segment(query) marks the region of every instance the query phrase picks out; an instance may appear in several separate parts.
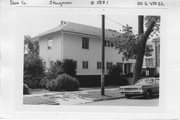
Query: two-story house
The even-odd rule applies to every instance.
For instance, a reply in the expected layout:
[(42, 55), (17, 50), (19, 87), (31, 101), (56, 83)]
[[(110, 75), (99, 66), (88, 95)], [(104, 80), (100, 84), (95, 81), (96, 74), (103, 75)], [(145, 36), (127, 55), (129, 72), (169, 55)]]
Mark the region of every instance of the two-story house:
[(148, 56), (146, 56), (144, 57), (143, 68), (145, 71), (147, 68), (150, 69), (151, 74), (159, 74), (160, 64), (160, 37), (155, 37), (157, 38), (152, 39), (147, 42), (147, 44), (153, 51), (151, 52), (151, 56), (146, 57)]
[[(85, 25), (69, 22), (60, 25), (37, 36), (36, 37), (39, 41), (39, 53), (40, 57), (44, 60), (46, 67), (49, 68), (54, 61), (66, 59), (66, 58), (75, 60), (77, 64), (77, 75), (100, 75), (101, 73), (101, 28)], [(113, 44), (110, 39), (121, 34), (115, 30), (106, 29), (105, 32), (105, 63), (106, 73), (111, 66), (117, 64), (121, 66), (124, 74), (126, 74), (130, 72), (133, 72), (133, 68), (135, 60), (126, 60), (123, 56), (123, 55), (118, 53), (118, 49), (115, 49)]]

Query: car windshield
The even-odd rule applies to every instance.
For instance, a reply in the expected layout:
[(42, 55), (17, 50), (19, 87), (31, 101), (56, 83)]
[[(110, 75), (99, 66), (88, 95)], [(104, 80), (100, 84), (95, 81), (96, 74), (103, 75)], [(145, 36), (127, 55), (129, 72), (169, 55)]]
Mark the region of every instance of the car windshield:
[(134, 84), (136, 85), (150, 85), (154, 84), (154, 80), (152, 79), (141, 79)]

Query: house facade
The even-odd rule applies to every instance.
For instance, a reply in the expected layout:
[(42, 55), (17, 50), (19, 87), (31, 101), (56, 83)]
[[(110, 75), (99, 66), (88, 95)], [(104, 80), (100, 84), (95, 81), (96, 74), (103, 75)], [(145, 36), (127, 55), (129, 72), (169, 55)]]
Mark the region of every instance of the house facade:
[[(73, 59), (77, 64), (77, 75), (100, 75), (101, 73), (101, 28), (85, 25), (69, 22), (67, 23), (61, 24), (61, 25), (48, 31), (38, 35), (38, 36), (35, 37), (38, 38), (39, 42), (39, 53), (40, 57), (44, 60), (44, 63), (48, 69), (51, 65), (51, 64), (57, 60), (69, 59)], [(121, 34), (120, 33), (114, 30), (106, 29), (105, 32), (105, 73), (107, 74), (110, 67), (114, 65), (119, 65), (122, 69), (124, 74), (126, 74), (132, 72), (134, 67), (135, 60), (130, 59), (128, 60), (123, 57), (123, 55), (118, 53), (118, 49), (115, 49), (114, 46), (111, 41), (111, 37), (112, 38)]]
[(143, 68), (144, 70), (148, 68), (149, 69), (151, 69), (150, 73), (151, 72), (154, 74), (159, 74), (160, 66), (160, 37), (157, 37), (153, 39), (148, 41), (147, 44), (153, 51), (151, 52), (151, 56), (147, 56), (149, 57), (145, 56), (144, 59), (143, 64)]

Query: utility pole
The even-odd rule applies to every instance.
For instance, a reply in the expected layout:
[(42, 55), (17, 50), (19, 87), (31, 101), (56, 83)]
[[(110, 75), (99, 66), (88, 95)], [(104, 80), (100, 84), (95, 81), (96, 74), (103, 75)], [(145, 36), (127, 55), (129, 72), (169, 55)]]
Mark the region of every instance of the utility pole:
[[(143, 60), (144, 56), (143, 58), (144, 54), (144, 48), (141, 47), (143, 47), (142, 43), (143, 45), (143, 40), (141, 39), (137, 42), (139, 42), (141, 46), (139, 51), (136, 55), (136, 61), (134, 69), (133, 82), (134, 83), (141, 78), (141, 73)], [(138, 33), (139, 37), (143, 32), (144, 34), (144, 28), (143, 30), (144, 26), (143, 23), (144, 25), (144, 16), (140, 15), (138, 17)], [(146, 41), (145, 42), (146, 44)]]
[(101, 61), (102, 68), (101, 79), (101, 95), (104, 95), (104, 85), (105, 77), (104, 73), (105, 69), (104, 71), (105, 67), (104, 63), (105, 59), (105, 45), (104, 47), (105, 39), (105, 15), (102, 15), (102, 35), (101, 39), (102, 45), (102, 49), (101, 58), (102, 56)]

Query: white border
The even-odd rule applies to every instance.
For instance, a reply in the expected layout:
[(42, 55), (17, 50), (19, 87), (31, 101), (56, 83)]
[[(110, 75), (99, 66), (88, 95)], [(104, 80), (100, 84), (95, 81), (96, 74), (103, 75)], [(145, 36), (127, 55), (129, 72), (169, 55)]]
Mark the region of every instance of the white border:
[[(2, 48), (1, 46), (2, 52), (2, 90), (1, 98), (2, 117), (7, 118), (44, 118), (48, 119), (55, 118), (89, 119), (154, 119), (159, 119), (178, 118), (178, 114), (179, 106), (178, 102), (179, 98), (177, 95), (177, 91), (179, 75), (178, 76), (179, 68), (179, 64), (178, 60), (180, 60), (176, 52), (172, 51), (180, 51), (179, 48), (177, 39), (179, 39), (179, 33), (174, 34), (175, 27), (180, 19), (176, 12), (179, 10), (175, 7), (171, 7), (167, 9), (153, 9), (155, 10), (147, 9), (105, 9), (97, 8), (93, 9), (89, 8), (88, 9), (84, 8), (78, 9), (72, 7), (70, 12), (68, 8), (61, 8), (62, 14), (80, 14), (84, 15), (91, 14), (89, 15), (95, 14), (99, 15), (101, 14), (120, 15), (124, 15), (128, 13), (130, 15), (137, 15), (141, 14), (148, 15), (161, 15), (161, 35), (160, 37), (161, 41), (160, 73), (160, 92), (159, 107), (145, 107), (123, 106), (100, 106), (102, 107), (94, 106), (69, 106), (71, 105), (63, 106), (31, 105), (23, 105), (22, 85), (23, 77), (22, 78), (23, 72), (23, 36), (18, 36), (18, 21), (18, 11), (26, 8), (21, 8), (11, 7), (7, 5), (3, 6), (1, 4), (3, 10), (1, 13), (2, 18), (1, 21), (1, 26), (3, 26), (2, 39), (3, 37)], [(58, 8), (43, 8), (43, 10), (51, 11), (51, 12), (59, 10)], [(27, 8), (29, 9), (37, 9), (37, 12), (42, 9), (34, 8)]]

